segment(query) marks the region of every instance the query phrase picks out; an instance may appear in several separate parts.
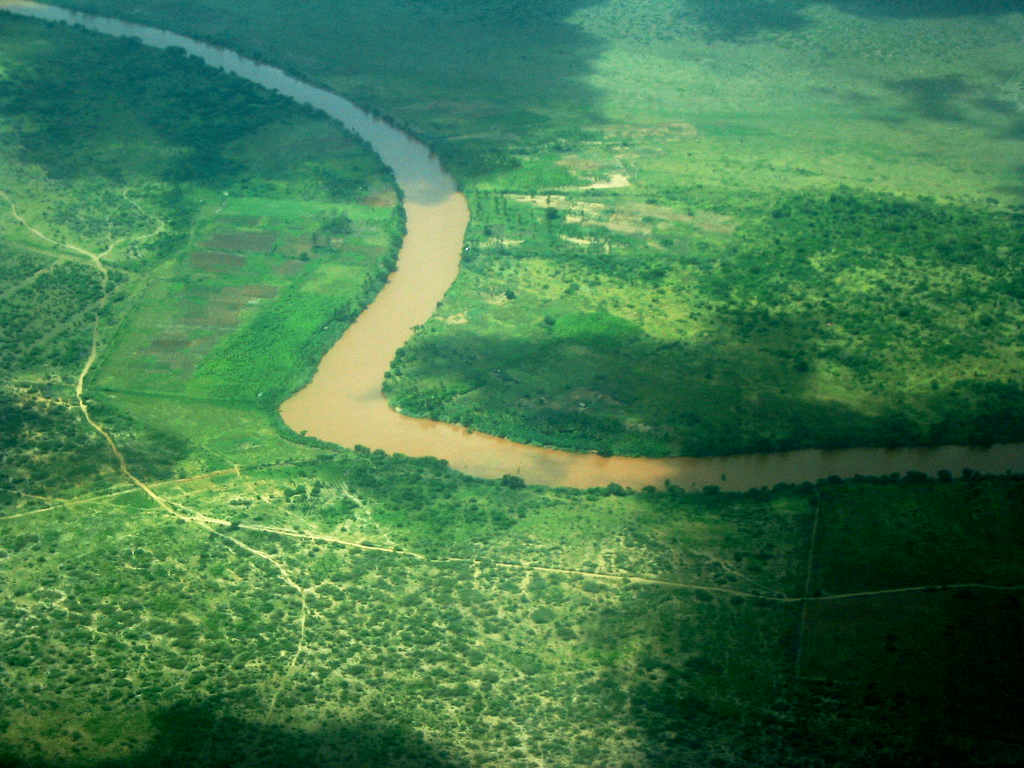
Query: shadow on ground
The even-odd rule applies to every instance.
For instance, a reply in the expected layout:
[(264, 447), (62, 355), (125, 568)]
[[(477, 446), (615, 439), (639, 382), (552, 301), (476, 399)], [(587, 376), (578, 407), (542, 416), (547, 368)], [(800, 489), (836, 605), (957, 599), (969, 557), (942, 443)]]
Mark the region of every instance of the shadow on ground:
[(988, 16), (1019, 12), (1024, 12), (1024, 2), (1020, 0), (829, 0), (830, 4), (844, 12), (867, 17), (911, 18), (951, 18), (967, 16)]
[[(259, 60), (271, 62), (327, 86), (413, 130), (444, 159), (446, 166), (462, 178), (481, 177), (515, 162), (508, 152), (509, 144), (567, 141), (597, 109), (597, 94), (587, 82), (593, 60), (600, 55), (604, 44), (568, 19), (598, 0), (523, 0), (515, 4), (494, 0), (409, 1), (371, 0), (360, 3), (339, 3), (332, 0), (269, 0), (244, 5), (228, 0), (180, 1), (144, 4), (113, 0), (73, 0), (65, 4), (89, 12), (120, 17), (208, 40)], [(570, 112), (571, 122), (555, 118)]]
[[(697, 0), (688, 4), (695, 21), (714, 39), (739, 40), (764, 32), (793, 32), (805, 27), (810, 23), (804, 12), (811, 3), (806, 0), (793, 0), (781, 2), (770, 0)], [(828, 4), (842, 12), (867, 18), (882, 18), (911, 19), (991, 16), (1024, 11), (1024, 0), (827, 0)]]
[(84, 758), (79, 762), (49, 762), (0, 751), (0, 768), (166, 768), (297, 768), (315, 768), (319, 766), (362, 768), (458, 768), (461, 764), (427, 743), (419, 733), (411, 728), (370, 721), (340, 723), (309, 732), (251, 723), (218, 712), (209, 704), (180, 704), (164, 709), (152, 719), (156, 734), (149, 746), (139, 753), (126, 759), (104, 762)]

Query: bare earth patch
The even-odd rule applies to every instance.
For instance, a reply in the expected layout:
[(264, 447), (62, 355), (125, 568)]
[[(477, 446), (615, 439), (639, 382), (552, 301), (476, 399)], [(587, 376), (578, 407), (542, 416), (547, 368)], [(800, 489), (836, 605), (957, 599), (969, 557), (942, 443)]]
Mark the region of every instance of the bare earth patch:
[(249, 232), (241, 230), (224, 230), (212, 234), (201, 244), (206, 248), (217, 251), (233, 251), (269, 253), (273, 250), (275, 244), (281, 234), (275, 231), (259, 231)]
[(190, 259), (192, 266), (198, 270), (223, 274), (230, 274), (238, 271), (244, 267), (247, 261), (245, 257), (232, 253), (209, 251), (198, 251), (191, 254)]

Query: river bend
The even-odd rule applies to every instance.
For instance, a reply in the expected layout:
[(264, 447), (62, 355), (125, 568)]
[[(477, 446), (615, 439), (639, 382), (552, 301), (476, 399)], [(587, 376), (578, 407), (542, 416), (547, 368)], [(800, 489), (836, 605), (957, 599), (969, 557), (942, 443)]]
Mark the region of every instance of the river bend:
[(311, 382), (281, 406), (283, 421), (295, 431), (348, 447), (361, 446), (414, 456), (433, 456), (470, 475), (492, 478), (513, 474), (538, 484), (589, 487), (618, 483), (626, 487), (662, 486), (667, 481), (691, 489), (715, 484), (729, 491), (816, 480), (830, 476), (879, 475), (916, 471), (934, 474), (943, 468), (958, 474), (965, 467), (992, 474), (1024, 470), (1024, 444), (986, 447), (943, 446), (935, 448), (812, 450), (726, 457), (654, 459), (598, 456), (541, 448), (473, 432), (459, 426), (403, 416), (388, 407), (380, 388), (395, 353), (431, 315), (457, 275), (469, 213), (465, 198), (426, 146), (334, 93), (294, 78), (277, 68), (254, 62), (224, 49), (156, 28), (20, 0), (0, 0), (0, 9), (25, 16), (68, 23), (113, 36), (134, 37), (155, 48), (180, 47), (209, 64), (320, 110), (366, 140), (394, 174), (403, 195), (408, 228), (393, 275), (379, 295), (325, 356)]

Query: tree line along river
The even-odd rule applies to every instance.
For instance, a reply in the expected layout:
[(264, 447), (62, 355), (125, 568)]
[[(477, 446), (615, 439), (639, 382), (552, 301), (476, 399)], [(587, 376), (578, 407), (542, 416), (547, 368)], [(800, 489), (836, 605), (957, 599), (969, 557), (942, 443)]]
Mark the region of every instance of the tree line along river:
[(280, 406), (284, 423), (297, 432), (348, 447), (361, 446), (414, 456), (433, 456), (470, 475), (493, 478), (511, 474), (537, 484), (594, 487), (617, 483), (627, 487), (662, 486), (667, 481), (688, 489), (716, 485), (727, 491), (820, 480), (828, 476), (885, 475), (915, 471), (934, 474), (943, 469), (958, 472), (963, 468), (994, 474), (1024, 469), (1024, 444), (983, 447), (943, 446), (932, 448), (809, 450), (724, 457), (648, 459), (580, 454), (520, 444), (467, 430), (461, 426), (406, 417), (388, 408), (380, 387), (395, 353), (432, 313), (457, 274), (469, 215), (465, 197), (426, 146), (334, 93), (302, 81), (277, 68), (254, 62), (224, 49), (156, 28), (20, 0), (0, 0), (0, 8), (22, 15), (77, 25), (105, 34), (135, 38), (152, 47), (178, 47), (214, 66), (320, 110), (366, 140), (394, 174), (404, 196), (407, 230), (394, 273), (381, 293), (324, 357), (311, 383)]

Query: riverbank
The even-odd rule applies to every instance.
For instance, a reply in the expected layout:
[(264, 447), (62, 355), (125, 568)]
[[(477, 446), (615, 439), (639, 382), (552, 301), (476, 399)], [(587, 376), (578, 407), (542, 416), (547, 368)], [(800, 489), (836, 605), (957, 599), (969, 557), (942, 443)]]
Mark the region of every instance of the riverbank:
[(281, 64), (394, 119), (438, 152), (467, 194), (473, 212), (461, 271), (436, 315), (417, 332), (393, 367), (387, 395), (403, 412), (537, 445), (631, 456), (723, 455), (823, 447), (1005, 443), (1024, 439), (1019, 284), (1022, 143), (1015, 128), (1019, 97), (1015, 84), (1022, 16), (1002, 9), (950, 10), (926, 2), (867, 8), (858, 3), (807, 5), (785, 11), (785, 22), (761, 8), (742, 21), (734, 10), (656, 0), (639, 6), (600, 2), (557, 7), (530, 1), (511, 10), (464, 13), (461, 4), (406, 6), (397, 25), (380, 25), (386, 1), (319, 10), (314, 31), (301, 11), (277, 0), (242, 9), (226, 0), (201, 0), (202, 13), (183, 12), (184, 2), (136, 6), (121, 0), (72, 0), (72, 4), (168, 25)]

